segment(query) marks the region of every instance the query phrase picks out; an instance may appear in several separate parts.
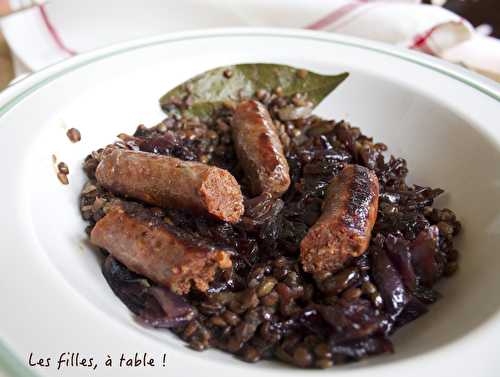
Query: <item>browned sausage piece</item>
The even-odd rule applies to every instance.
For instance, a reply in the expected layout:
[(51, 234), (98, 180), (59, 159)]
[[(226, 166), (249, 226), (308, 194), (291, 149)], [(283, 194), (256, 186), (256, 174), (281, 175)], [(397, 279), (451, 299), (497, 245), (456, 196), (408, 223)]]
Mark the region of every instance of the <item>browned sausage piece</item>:
[(168, 208), (188, 209), (196, 213), (209, 213), (219, 219), (233, 223), (238, 222), (244, 211), (243, 199), (239, 185), (235, 178), (226, 170), (196, 162), (190, 162), (171, 157), (142, 152), (120, 149), (112, 149), (104, 151), (104, 157), (97, 167), (96, 174), (97, 181), (104, 187), (113, 192), (121, 195), (139, 200), (152, 205)]
[(181, 238), (164, 224), (156, 224), (145, 217), (130, 215), (117, 205), (113, 205), (105, 216), (97, 222), (91, 233), (91, 243), (106, 250), (129, 269), (167, 287), (177, 294), (185, 294), (194, 286), (201, 291), (206, 291), (218, 268), (230, 268), (232, 264), (229, 254), (223, 250), (202, 246), (186, 239)]
[(378, 207), (379, 185), (377, 177), (370, 169), (357, 165), (347, 165), (338, 176), (330, 182), (324, 202), (321, 216), (309, 230), (305, 237), (301, 242), (301, 261), (305, 271), (315, 273), (334, 272), (339, 269), (353, 257), (359, 256), (365, 252), (369, 243), (372, 229), (376, 219)]
[(232, 133), (237, 157), (249, 179), (251, 194), (256, 196), (266, 192), (278, 197), (288, 190), (290, 183), (289, 168), (279, 136), (267, 109), (259, 102), (251, 100), (241, 102), (236, 109), (232, 121)]

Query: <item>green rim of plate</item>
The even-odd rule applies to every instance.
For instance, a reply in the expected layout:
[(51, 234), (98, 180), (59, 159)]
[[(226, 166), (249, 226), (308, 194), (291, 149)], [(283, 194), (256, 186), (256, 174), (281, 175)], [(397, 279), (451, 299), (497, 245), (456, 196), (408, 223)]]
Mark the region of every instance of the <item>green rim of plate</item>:
[(8, 347), (1, 339), (0, 342), (0, 366), (3, 372), (6, 373), (6, 377), (39, 377), (33, 370), (28, 368)]
[(189, 40), (221, 38), (261, 36), (266, 37), (280, 38), (301, 39), (311, 40), (354, 47), (371, 51), (398, 58), (432, 70), (439, 73), (454, 79), (500, 102), (500, 92), (492, 90), (476, 81), (446, 68), (419, 59), (416, 55), (414, 56), (406, 51), (392, 51), (386, 50), (381, 47), (367, 46), (361, 42), (338, 40), (333, 35), (328, 37), (319, 35), (289, 34), (277, 31), (273, 33), (269, 32), (234, 32), (231, 34), (221, 34), (193, 35), (174, 37), (144, 43), (132, 46), (120, 48), (72, 65), (45, 78), (34, 84), (5, 103), (0, 109), (0, 118), (7, 112), (14, 107), (22, 100), (39, 89), (58, 78), (68, 73), (95, 62), (125, 53), (140, 49), (163, 44), (179, 42)]
[[(420, 59), (405, 51), (391, 51), (376, 47), (366, 45), (362, 42), (339, 40), (333, 35), (325, 36), (318, 35), (290, 34), (290, 31), (283, 33), (279, 31), (271, 32), (253, 32), (243, 31), (224, 34), (217, 31), (213, 34), (180, 36), (167, 38), (121, 48), (88, 59), (74, 64), (55, 73), (35, 83), (6, 102), (0, 109), (0, 119), (24, 99), (49, 83), (66, 74), (95, 62), (128, 52), (153, 46), (190, 40), (239, 37), (253, 37), (257, 36), (264, 37), (299, 39), (310, 40), (353, 47), (371, 51), (398, 58), (432, 70), (458, 81), (482, 93), (495, 100), (500, 102), (500, 93), (489, 89), (474, 80), (440, 66)], [(0, 366), (9, 376), (24, 377), (37, 377), (36, 373), (25, 365), (7, 346), (4, 342), (0, 340)]]

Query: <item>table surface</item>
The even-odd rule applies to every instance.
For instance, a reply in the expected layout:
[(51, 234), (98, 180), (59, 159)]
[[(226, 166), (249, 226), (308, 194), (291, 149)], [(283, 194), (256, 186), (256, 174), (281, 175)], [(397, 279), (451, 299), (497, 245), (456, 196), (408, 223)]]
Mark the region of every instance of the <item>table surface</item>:
[(8, 84), (14, 77), (14, 73), (12, 61), (10, 51), (4, 38), (0, 31), (0, 90), (4, 89)]

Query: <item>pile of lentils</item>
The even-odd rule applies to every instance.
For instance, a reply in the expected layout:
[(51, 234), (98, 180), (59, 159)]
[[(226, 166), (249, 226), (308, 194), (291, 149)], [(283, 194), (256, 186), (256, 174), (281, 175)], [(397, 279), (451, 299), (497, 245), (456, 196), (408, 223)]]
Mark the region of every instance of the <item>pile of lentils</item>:
[[(164, 107), (169, 116), (151, 129), (140, 125), (133, 135), (119, 134), (115, 147), (173, 156), (184, 160), (198, 161), (227, 169), (236, 177), (246, 197), (245, 214), (238, 224), (231, 224), (179, 211), (141, 206), (148, 215), (164, 221), (197, 239), (230, 249), (233, 254), (233, 270), (220, 272), (206, 293), (195, 291), (181, 297), (132, 272), (108, 255), (103, 264), (103, 273), (114, 292), (135, 315), (146, 324), (171, 330), (193, 349), (200, 351), (214, 346), (251, 363), (264, 359), (276, 359), (304, 368), (326, 368), (394, 350), (389, 337), (394, 331), (425, 313), (440, 294), (432, 287), (444, 276), (451, 276), (457, 269), (458, 252), (453, 246), (453, 238), (460, 232), (460, 224), (451, 210), (432, 208), (433, 201), (443, 190), (406, 184), (407, 164), (403, 158), (385, 157), (386, 145), (376, 142), (345, 121), (325, 120), (311, 114), (312, 104), (304, 95), (284, 96), (281, 87), (271, 92), (259, 89), (254, 97), (268, 107), (286, 152), (292, 182), (288, 191), (278, 200), (263, 196), (248, 198), (248, 184), (236, 158), (231, 135), (231, 120), (236, 103), (228, 100), (208, 122), (185, 114), (192, 102), (189, 95)], [(304, 272), (299, 261), (299, 243), (319, 216), (327, 185), (348, 163), (360, 164), (374, 171), (380, 182), (379, 210), (369, 249), (338, 272), (314, 276)], [(83, 218), (89, 222), (87, 233), (104, 214), (110, 203), (115, 201), (132, 202), (115, 196), (98, 185), (94, 175), (103, 148), (87, 156), (83, 167), (89, 179), (81, 194), (80, 207)]]

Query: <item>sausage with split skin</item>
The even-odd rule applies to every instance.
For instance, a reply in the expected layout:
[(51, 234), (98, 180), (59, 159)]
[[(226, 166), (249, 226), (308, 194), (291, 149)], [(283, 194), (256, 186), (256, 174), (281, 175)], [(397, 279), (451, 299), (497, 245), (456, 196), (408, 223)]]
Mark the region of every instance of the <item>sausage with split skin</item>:
[(378, 207), (379, 185), (378, 180), (373, 171), (358, 165), (347, 165), (338, 176), (330, 182), (324, 202), (321, 216), (309, 230), (305, 237), (301, 242), (301, 262), (305, 271), (315, 273), (335, 272), (340, 269), (352, 258), (362, 255), (368, 247), (372, 229), (375, 223)]
[(91, 232), (91, 243), (106, 250), (114, 257), (132, 271), (147, 277), (157, 283), (170, 288), (176, 294), (187, 294), (193, 286), (202, 291), (206, 291), (217, 270), (231, 267), (232, 263), (228, 251), (198, 244), (192, 241), (181, 237), (164, 224), (159, 224), (156, 220), (144, 216), (145, 208), (139, 215), (129, 214), (120, 205), (113, 205), (104, 217), (97, 222)]
[(279, 197), (289, 188), (290, 184), (289, 168), (279, 136), (268, 111), (260, 102), (252, 100), (240, 102), (235, 111), (232, 121), (232, 131), (234, 144), (237, 156), (249, 181), (251, 194), (255, 196), (265, 193), (270, 194), (274, 197)]
[(227, 170), (197, 162), (185, 161), (172, 157), (143, 152), (115, 148), (104, 151), (103, 157), (96, 170), (96, 180), (104, 187), (114, 193), (139, 200), (145, 203), (161, 207), (169, 208), (186, 209), (196, 213), (208, 213), (221, 220), (234, 223), (239, 220), (244, 211), (242, 194), (238, 182)]

